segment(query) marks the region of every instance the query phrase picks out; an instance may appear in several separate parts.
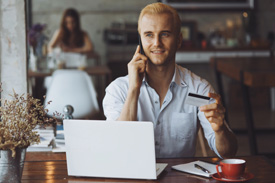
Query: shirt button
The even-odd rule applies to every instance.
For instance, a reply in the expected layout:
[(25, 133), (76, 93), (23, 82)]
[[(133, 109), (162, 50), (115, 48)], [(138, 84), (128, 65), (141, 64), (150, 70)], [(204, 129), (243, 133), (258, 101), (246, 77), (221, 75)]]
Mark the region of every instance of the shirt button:
[(159, 103), (157, 102), (159, 101), (155, 101), (155, 104)]
[(159, 145), (158, 140), (157, 142), (156, 140), (155, 145)]

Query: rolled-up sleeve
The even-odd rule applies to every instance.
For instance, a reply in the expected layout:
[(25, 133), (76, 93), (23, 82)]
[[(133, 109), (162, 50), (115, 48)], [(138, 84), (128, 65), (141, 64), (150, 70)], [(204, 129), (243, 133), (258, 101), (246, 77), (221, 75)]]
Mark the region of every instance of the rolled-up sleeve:
[(125, 101), (127, 96), (128, 84), (127, 82), (128, 78), (129, 77), (121, 77), (123, 78), (119, 78), (114, 81), (106, 88), (105, 92), (105, 96), (103, 100), (103, 106), (104, 114), (106, 118), (106, 120), (117, 120), (119, 117), (123, 107)]
[[(217, 155), (221, 158), (222, 158), (219, 153), (216, 147), (215, 140), (215, 133), (212, 128), (210, 123), (206, 118), (204, 114), (204, 113), (199, 110), (198, 111), (198, 117), (200, 121), (200, 123), (203, 129), (205, 138), (206, 138), (209, 145), (210, 149), (214, 151), (216, 155)], [(199, 91), (197, 92), (203, 95), (207, 96), (209, 92), (214, 93), (216, 93), (215, 92), (212, 86), (207, 82), (203, 83), (199, 87)], [(212, 101), (210, 101), (210, 103), (214, 103), (216, 101), (214, 100)]]
[(210, 123), (206, 118), (204, 114), (204, 113), (199, 111), (198, 113), (198, 117), (200, 121), (200, 123), (203, 129), (205, 138), (206, 138), (209, 145), (210, 149), (214, 151), (216, 155), (217, 155), (221, 158), (222, 158), (219, 153), (216, 147), (215, 140), (215, 133), (212, 128)]

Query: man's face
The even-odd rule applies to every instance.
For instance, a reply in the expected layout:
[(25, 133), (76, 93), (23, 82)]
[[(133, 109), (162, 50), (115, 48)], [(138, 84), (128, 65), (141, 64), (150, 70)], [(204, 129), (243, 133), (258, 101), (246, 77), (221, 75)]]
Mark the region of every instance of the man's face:
[(175, 60), (175, 54), (177, 49), (180, 45), (181, 41), (180, 36), (176, 32), (173, 19), (170, 14), (164, 13), (166, 14), (145, 14), (142, 18), (140, 22), (140, 31), (143, 48), (146, 55), (154, 65), (159, 65), (157, 66), (165, 65), (171, 63)]

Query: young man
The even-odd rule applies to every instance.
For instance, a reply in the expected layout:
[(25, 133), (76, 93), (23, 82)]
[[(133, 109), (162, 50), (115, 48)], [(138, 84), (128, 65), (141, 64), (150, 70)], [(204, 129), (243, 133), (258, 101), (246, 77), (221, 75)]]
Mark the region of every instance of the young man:
[[(203, 128), (205, 136), (211, 149), (219, 156), (224, 158), (234, 156), (237, 150), (237, 142), (235, 136), (225, 123), (224, 118), (225, 110), (221, 103), (220, 95), (216, 94), (211, 86), (206, 80), (202, 79), (183, 67), (178, 66), (175, 62), (175, 56), (177, 49), (181, 47), (182, 37), (180, 30), (181, 22), (176, 10), (167, 5), (160, 3), (154, 3), (147, 6), (141, 11), (138, 22), (138, 29), (141, 39), (145, 55), (140, 54), (140, 47), (138, 46), (132, 59), (128, 64), (128, 76), (118, 78), (109, 85), (106, 90), (106, 95), (103, 101), (104, 112), (108, 120), (133, 121), (151, 121), (154, 123), (156, 156), (160, 158), (175, 157), (187, 157), (194, 156), (197, 136), (198, 126), (197, 118), (199, 118), (200, 123)], [(214, 98), (216, 102), (199, 108), (185, 104), (185, 100), (189, 92), (196, 93)]]

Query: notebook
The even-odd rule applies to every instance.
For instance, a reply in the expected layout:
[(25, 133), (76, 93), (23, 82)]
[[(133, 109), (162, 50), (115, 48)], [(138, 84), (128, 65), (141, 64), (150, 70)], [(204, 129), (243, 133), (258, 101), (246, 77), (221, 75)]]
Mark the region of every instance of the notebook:
[[(211, 177), (211, 175), (217, 173), (216, 168), (216, 164), (209, 163), (207, 162), (199, 161), (195, 161), (193, 162), (188, 163), (184, 164), (181, 164), (173, 166), (172, 165), (172, 169), (173, 169), (187, 173), (193, 174), (206, 177)], [(207, 173), (201, 170), (202, 169), (195, 168), (195, 164), (197, 164), (202, 167), (210, 171), (210, 173)]]
[(86, 120), (64, 120), (64, 127), (68, 175), (73, 176), (98, 177), (111, 178), (147, 179), (157, 179), (157, 177), (165, 168), (167, 164), (156, 164), (154, 141), (154, 130), (152, 122), (136, 122), (114, 121)]

